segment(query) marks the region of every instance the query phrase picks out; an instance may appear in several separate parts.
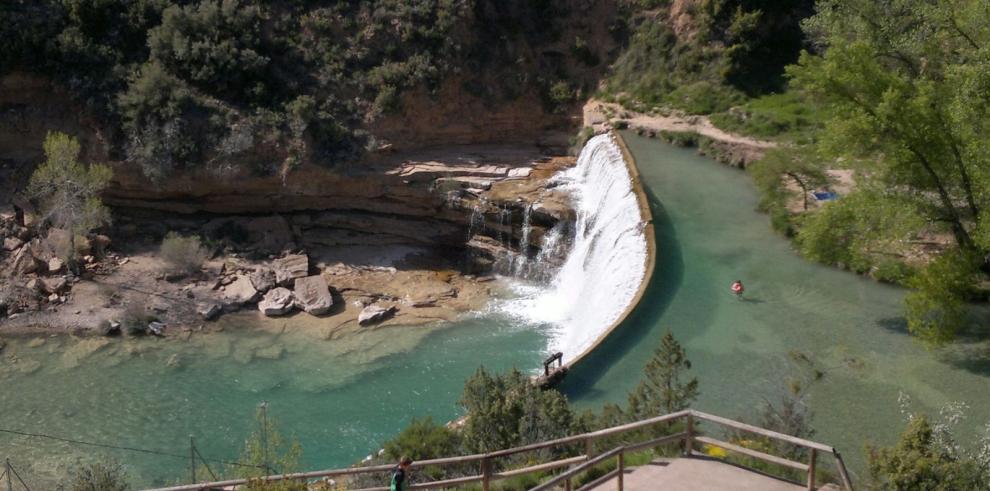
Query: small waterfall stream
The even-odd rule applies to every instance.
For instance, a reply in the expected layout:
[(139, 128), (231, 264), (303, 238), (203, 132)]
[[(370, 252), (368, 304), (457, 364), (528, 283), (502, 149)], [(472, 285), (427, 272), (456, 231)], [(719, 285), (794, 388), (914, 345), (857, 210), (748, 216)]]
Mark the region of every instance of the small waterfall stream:
[[(555, 331), (550, 349), (562, 351), (566, 360), (577, 355), (590, 346), (622, 314), (634, 297), (646, 272), (647, 244), (637, 198), (632, 188), (632, 180), (619, 148), (610, 135), (600, 135), (589, 140), (580, 155), (576, 166), (555, 177), (572, 194), (577, 217), (569, 255), (548, 286), (537, 293), (514, 301), (506, 309), (511, 313), (534, 321), (552, 325)], [(540, 256), (558, 252), (562, 234), (547, 233)], [(538, 255), (532, 262), (538, 264), (541, 259)]]

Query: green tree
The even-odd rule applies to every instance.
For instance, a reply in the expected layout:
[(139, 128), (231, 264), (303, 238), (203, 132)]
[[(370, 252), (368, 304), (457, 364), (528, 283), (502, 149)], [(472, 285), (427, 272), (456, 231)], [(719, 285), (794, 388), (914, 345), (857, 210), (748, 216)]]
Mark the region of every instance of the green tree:
[(266, 402), (257, 411), (255, 417), (256, 427), (245, 443), (239, 463), (247, 465), (235, 467), (234, 473), (242, 478), (253, 479), (247, 488), (253, 491), (302, 491), (306, 489), (306, 482), (294, 481), (285, 481), (267, 482), (257, 479), (266, 475), (298, 472), (303, 450), (297, 440), (287, 441), (278, 430), (277, 421), (267, 413)]
[(965, 300), (969, 297), (979, 277), (978, 259), (960, 250), (952, 250), (938, 257), (907, 283), (913, 290), (906, 298), (906, 314), (909, 331), (930, 346), (937, 346), (952, 340), (965, 323), (967, 316)]
[(960, 458), (939, 445), (935, 434), (925, 415), (914, 415), (896, 445), (892, 447), (867, 447), (868, 466), (873, 489), (896, 491), (919, 490), (942, 491), (973, 489), (986, 489), (990, 484), (981, 473), (979, 466), (975, 460), (964, 457)]
[(384, 447), (386, 459), (391, 462), (395, 462), (403, 456), (407, 456), (416, 461), (451, 456), (458, 454), (461, 448), (461, 438), (458, 432), (444, 425), (436, 423), (430, 416), (423, 418), (415, 418), (394, 438), (385, 443)]
[(986, 74), (990, 59), (984, 47), (990, 39), (990, 14), (977, 0), (949, 0), (944, 2), (847, 0), (823, 0), (818, 14), (808, 22), (808, 30), (828, 49), (819, 57), (804, 52), (798, 65), (789, 68), (794, 83), (831, 104), (835, 112), (824, 131), (819, 149), (826, 155), (859, 163), (867, 172), (863, 174), (911, 197), (913, 206), (930, 220), (947, 224), (959, 248), (972, 249), (977, 246), (972, 234), (985, 218), (988, 198), (987, 164), (990, 153), (983, 137), (990, 103), (990, 76)]
[(77, 234), (85, 234), (111, 220), (109, 210), (103, 205), (99, 195), (108, 184), (112, 176), (109, 166), (98, 164), (84, 165), (78, 161), (80, 146), (75, 138), (59, 132), (51, 132), (46, 137), (44, 144), (45, 162), (38, 167), (31, 176), (26, 192), (28, 197), (40, 203), (44, 221), (67, 232), (69, 237), (68, 263), (70, 268), (76, 268), (76, 256), (75, 238)]
[(576, 418), (565, 396), (555, 390), (542, 390), (527, 376), (516, 370), (503, 375), (491, 375), (482, 367), (466, 382), (461, 402), (469, 417), (463, 429), (465, 444), (470, 451), (485, 452), (566, 436), (571, 432)]
[(784, 185), (785, 180), (791, 182), (801, 190), (802, 198), (802, 210), (808, 210), (808, 196), (810, 192), (829, 183), (829, 179), (820, 161), (812, 155), (799, 153), (793, 149), (772, 149), (760, 160), (747, 167), (747, 171), (752, 175), (764, 198), (763, 208), (770, 206), (769, 200), (779, 205), (790, 198), (790, 194)]
[(878, 188), (876, 183), (864, 182), (856, 190), (836, 201), (828, 202), (816, 213), (802, 216), (797, 240), (801, 253), (810, 259), (827, 264), (838, 265), (860, 273), (870, 272), (873, 266), (905, 253), (913, 236), (926, 225), (926, 221), (911, 204), (912, 198), (895, 191)]
[[(985, 257), (990, 243), (985, 237), (990, 199), (990, 149), (985, 138), (990, 112), (990, 13), (979, 0), (920, 1), (821, 0), (816, 15), (805, 24), (810, 37), (827, 48), (822, 55), (802, 54), (799, 64), (789, 69), (795, 85), (817, 96), (834, 110), (817, 147), (823, 155), (860, 167), (864, 185), (896, 195), (898, 205), (950, 233), (961, 256)], [(917, 283), (928, 291), (908, 298), (908, 314), (917, 321), (912, 323), (928, 340), (949, 341), (959, 322), (963, 288), (937, 287), (935, 273), (948, 271), (941, 265), (933, 265), (932, 274)], [(875, 212), (869, 206), (850, 211), (861, 217)], [(873, 229), (873, 236), (892, 235), (883, 229)]]
[(662, 338), (660, 344), (644, 368), (645, 377), (629, 395), (627, 415), (632, 419), (643, 419), (671, 413), (688, 408), (699, 394), (698, 381), (693, 377), (686, 381), (687, 372), (691, 367), (691, 362), (687, 359), (686, 352), (673, 336), (672, 332), (668, 330)]

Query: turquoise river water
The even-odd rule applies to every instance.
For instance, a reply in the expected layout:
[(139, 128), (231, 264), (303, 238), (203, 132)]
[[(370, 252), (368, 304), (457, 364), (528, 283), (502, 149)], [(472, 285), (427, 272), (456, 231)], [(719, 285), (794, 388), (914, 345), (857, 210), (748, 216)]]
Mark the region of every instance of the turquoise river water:
[[(416, 415), (445, 421), (458, 416), (457, 402), (463, 382), (481, 363), (494, 370), (537, 368), (549, 342), (546, 326), (525, 325), (496, 312), (481, 314), (444, 326), (354, 330), (327, 340), (309, 330), (268, 331), (244, 327), (247, 318), (229, 317), (224, 332), (193, 335), (189, 340), (77, 339), (66, 337), (9, 340), (0, 365), (0, 429), (52, 435), (82, 441), (159, 450), (175, 457), (108, 449), (0, 432), (0, 456), (9, 456), (27, 482), (53, 482), (78, 460), (106, 453), (126, 463), (135, 486), (173, 483), (186, 477), (189, 435), (195, 435), (200, 452), (208, 458), (234, 459), (251, 428), (254, 409), (265, 399), (283, 432), (301, 440), (306, 469), (344, 466), (361, 459)], [(903, 291), (850, 274), (808, 263), (798, 257), (785, 240), (770, 233), (767, 217), (755, 211), (756, 195), (746, 175), (688, 151), (627, 134), (652, 202), (658, 239), (658, 267), (646, 297), (631, 319), (571, 373), (562, 388), (579, 406), (596, 408), (605, 402), (622, 402), (663, 332), (670, 328), (687, 349), (703, 393), (696, 407), (730, 417), (754, 417), (761, 400), (775, 398), (796, 368), (788, 353), (799, 353), (825, 375), (811, 386), (808, 402), (813, 409), (816, 439), (839, 447), (858, 468), (865, 440), (890, 443), (903, 425), (897, 402), (900, 391), (912, 397), (914, 409), (933, 411), (946, 402), (963, 401), (971, 407), (963, 428), (974, 430), (990, 418), (990, 345), (965, 341), (929, 353), (907, 335), (900, 314)], [(748, 301), (737, 301), (727, 291), (735, 278), (746, 283)]]

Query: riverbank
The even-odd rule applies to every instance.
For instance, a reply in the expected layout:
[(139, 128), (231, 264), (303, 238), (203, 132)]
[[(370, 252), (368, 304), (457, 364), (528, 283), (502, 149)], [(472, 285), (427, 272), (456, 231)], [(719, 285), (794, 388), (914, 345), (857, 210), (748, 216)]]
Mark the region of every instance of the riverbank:
[[(282, 183), (247, 175), (207, 187), (205, 177), (186, 176), (153, 187), (122, 166), (105, 200), (114, 207), (114, 225), (81, 258), (78, 274), (69, 271), (59, 252), (58, 234), (39, 235), (31, 218), (4, 212), (0, 234), (5, 247), (0, 253), (0, 334), (70, 332), (77, 334), (115, 334), (152, 329), (162, 335), (210, 329), (215, 318), (241, 309), (280, 318), (298, 310), (317, 316), (328, 331), (350, 324), (418, 324), (450, 320), (487, 304), (493, 274), (519, 272), (517, 264), (538, 255), (547, 230), (575, 218), (566, 192), (552, 188), (551, 177), (574, 164), (574, 158), (547, 156), (534, 147), (488, 146), (438, 148), (409, 154), (382, 154), (366, 166), (345, 173), (309, 167)], [(200, 237), (212, 257), (191, 274), (176, 275), (162, 258), (159, 246), (168, 233)], [(560, 258), (551, 257), (543, 267), (551, 270)]]

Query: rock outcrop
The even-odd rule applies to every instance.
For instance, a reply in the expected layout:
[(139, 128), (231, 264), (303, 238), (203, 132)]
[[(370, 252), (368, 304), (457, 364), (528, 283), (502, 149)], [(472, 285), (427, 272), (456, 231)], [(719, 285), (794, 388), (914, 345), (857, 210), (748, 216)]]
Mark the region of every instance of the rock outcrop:
[(329, 312), (333, 305), (333, 300), (326, 279), (321, 275), (316, 275), (297, 279), (296, 278), (294, 291), (295, 305), (306, 312), (313, 315), (323, 315)]

